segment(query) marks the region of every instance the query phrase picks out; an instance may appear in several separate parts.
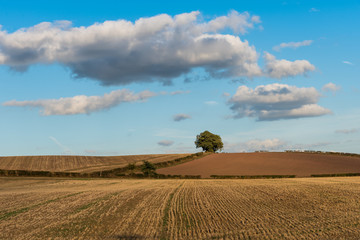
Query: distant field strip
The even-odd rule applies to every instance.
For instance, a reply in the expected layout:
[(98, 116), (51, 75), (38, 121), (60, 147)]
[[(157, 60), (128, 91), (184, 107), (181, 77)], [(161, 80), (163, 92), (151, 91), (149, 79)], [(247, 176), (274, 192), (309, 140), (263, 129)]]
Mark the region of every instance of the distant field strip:
[(258, 153), (225, 153), (213, 154), (179, 165), (157, 170), (159, 174), (199, 175), (203, 178), (210, 178), (212, 174), (218, 178), (244, 178), (274, 176), (280, 177), (286, 175), (294, 175), (297, 177), (307, 177), (313, 175), (336, 176), (337, 174), (352, 175), (360, 173), (360, 159), (359, 155), (355, 155), (322, 153), (278, 152), (262, 152)]
[(218, 180), (132, 180), (112, 179), (80, 180), (49, 178), (4, 178), (0, 179), (0, 239), (207, 239), (358, 239), (360, 232), (360, 177), (270, 179)]
[(152, 155), (140, 155), (118, 156), (108, 156), (104, 157), (98, 156), (26, 156), (4, 157), (0, 157), (0, 169), (9, 170), (47, 171), (60, 172), (77, 172), (84, 173), (108, 170), (127, 166), (130, 163), (141, 164), (142, 161), (146, 160), (155, 163), (159, 163), (169, 161), (188, 156), (189, 154), (156, 154)]

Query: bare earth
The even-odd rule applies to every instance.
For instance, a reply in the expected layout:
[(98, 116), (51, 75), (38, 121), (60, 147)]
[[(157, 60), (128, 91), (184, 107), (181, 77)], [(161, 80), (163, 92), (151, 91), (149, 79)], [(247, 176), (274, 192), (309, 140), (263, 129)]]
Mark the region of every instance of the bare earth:
[(269, 152), (267, 153), (226, 153), (214, 154), (189, 162), (183, 164), (157, 170), (159, 174), (184, 175), (200, 175), (204, 178), (208, 178), (212, 175), (295, 175), (298, 177), (309, 176), (313, 174), (355, 173), (360, 173), (360, 158), (356, 157), (325, 154), (303, 153), (285, 153), (287, 152), (275, 153)]
[(136, 163), (141, 164), (143, 160), (146, 160), (155, 163), (170, 161), (175, 159), (184, 157), (191, 154), (153, 154), (151, 155), (139, 155), (117, 156), (108, 156), (104, 157), (100, 156), (22, 156), (4, 157), (0, 157), (0, 169), (9, 170), (23, 170), (42, 171), (65, 172), (80, 172), (85, 173), (97, 171), (108, 170), (127, 166), (130, 163)]
[(0, 239), (207, 239), (360, 239), (360, 177), (336, 178), (315, 178), (236, 180), (142, 180), (96, 179), (81, 180), (52, 178), (0, 178)]

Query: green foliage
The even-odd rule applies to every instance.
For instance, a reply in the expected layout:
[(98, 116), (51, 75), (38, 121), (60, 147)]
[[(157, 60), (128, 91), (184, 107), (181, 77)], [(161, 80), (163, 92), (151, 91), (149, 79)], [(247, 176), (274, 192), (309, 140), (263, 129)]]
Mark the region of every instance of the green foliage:
[(360, 176), (360, 173), (339, 173), (337, 174), (312, 174), (311, 177), (340, 177), (355, 176)]
[(197, 135), (195, 143), (197, 149), (201, 147), (205, 152), (215, 152), (219, 150), (221, 151), (223, 147), (223, 143), (220, 136), (212, 133), (208, 131), (205, 131)]
[(265, 179), (282, 178), (294, 178), (297, 176), (295, 175), (242, 175), (212, 175), (209, 177), (217, 179)]
[(156, 168), (153, 164), (148, 161), (144, 160), (146, 161), (143, 161), (143, 165), (141, 166), (141, 170), (144, 174), (145, 175), (149, 176), (150, 175), (154, 174), (154, 173), (156, 169)]
[(127, 167), (129, 169), (127, 170), (134, 171), (136, 167), (135, 163), (129, 163)]

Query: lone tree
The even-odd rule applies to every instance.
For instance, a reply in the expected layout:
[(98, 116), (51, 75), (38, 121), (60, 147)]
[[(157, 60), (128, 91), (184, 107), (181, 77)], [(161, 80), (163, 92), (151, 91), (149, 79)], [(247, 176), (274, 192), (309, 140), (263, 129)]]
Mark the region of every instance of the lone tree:
[(201, 147), (205, 152), (215, 152), (219, 150), (222, 150), (223, 146), (223, 143), (220, 136), (212, 133), (208, 131), (205, 131), (197, 135), (195, 143), (197, 149)]

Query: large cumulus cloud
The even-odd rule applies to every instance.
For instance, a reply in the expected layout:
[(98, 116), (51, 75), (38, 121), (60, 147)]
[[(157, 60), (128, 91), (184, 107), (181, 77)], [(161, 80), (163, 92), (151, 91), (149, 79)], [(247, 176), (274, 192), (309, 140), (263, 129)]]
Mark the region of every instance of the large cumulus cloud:
[(244, 85), (243, 86), (239, 86), (236, 92), (228, 101), (234, 113), (235, 113), (234, 118), (253, 117), (260, 121), (265, 121), (283, 119), (288, 119), (319, 116), (331, 113), (329, 109), (317, 105), (320, 95), (320, 94), (314, 87), (306, 88), (301, 88), (284, 84), (274, 83), (276, 84), (262, 85), (258, 86), (254, 89), (251, 89)]
[(221, 16), (208, 21), (201, 21), (200, 13), (196, 11), (173, 16), (162, 14), (147, 18), (141, 18), (134, 22), (124, 20), (108, 21), (97, 23), (87, 27), (72, 27), (70, 21), (44, 22), (32, 27), (20, 29), (12, 33), (0, 30), (0, 63), (20, 71), (25, 71), (29, 65), (40, 63), (60, 63), (70, 68), (75, 77), (85, 77), (99, 80), (103, 84), (107, 85), (126, 84), (131, 82), (152, 81), (162, 81), (166, 83), (172, 78), (188, 72), (197, 67), (202, 67), (213, 76), (256, 76), (262, 73), (257, 63), (258, 55), (254, 47), (249, 45), (248, 41), (242, 41), (237, 35), (219, 34), (223, 30), (229, 29), (234, 33), (244, 33), (260, 21), (258, 16), (251, 16), (246, 12), (241, 14), (235, 11), (230, 12), (227, 16)]
[(79, 78), (91, 78), (99, 81), (104, 85), (121, 85), (137, 82), (159, 81), (169, 85), (171, 79), (190, 72), (196, 68), (202, 68), (212, 77), (218, 78), (227, 77), (245, 77), (268, 76), (276, 78), (292, 76), (305, 73), (315, 68), (305, 60), (292, 62), (284, 60), (277, 60), (269, 55), (265, 56), (267, 62), (266, 69), (262, 70), (258, 64), (259, 53), (245, 40), (239, 38), (238, 34), (243, 34), (261, 22), (259, 16), (231, 11), (227, 16), (219, 16), (206, 22), (198, 11), (172, 16), (161, 14), (153, 17), (141, 18), (133, 22), (125, 20), (107, 21), (87, 26), (75, 27), (68, 21), (44, 22), (28, 28), (23, 28), (11, 33), (0, 29), (0, 64), (8, 66), (18, 71), (24, 71), (33, 64), (46, 64), (59, 63), (69, 68), (73, 76)]

